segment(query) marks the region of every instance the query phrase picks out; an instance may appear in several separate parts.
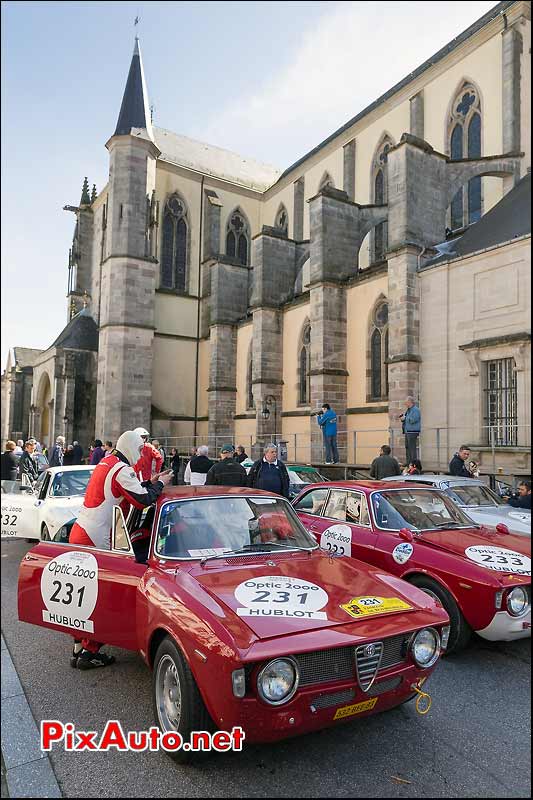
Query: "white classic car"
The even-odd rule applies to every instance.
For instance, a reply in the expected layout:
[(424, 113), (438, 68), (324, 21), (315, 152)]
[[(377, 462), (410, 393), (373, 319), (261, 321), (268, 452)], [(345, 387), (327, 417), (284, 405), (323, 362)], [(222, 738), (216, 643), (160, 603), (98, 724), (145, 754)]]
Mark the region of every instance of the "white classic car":
[(1, 539), (21, 538), (41, 540), (52, 540), (63, 525), (77, 516), (81, 508), (89, 479), (94, 466), (74, 466), (50, 468), (41, 473), (33, 487), (25, 486), (18, 482), (2, 481), (1, 508)]
[(430, 485), (438, 488), (450, 497), (476, 524), (495, 528), (498, 523), (504, 523), (511, 533), (521, 534), (527, 536), (531, 536), (531, 510), (515, 508), (506, 503), (480, 479), (451, 476), (452, 475), (424, 473), (420, 475), (407, 475), (384, 479), (384, 481), (395, 481), (402, 480)]

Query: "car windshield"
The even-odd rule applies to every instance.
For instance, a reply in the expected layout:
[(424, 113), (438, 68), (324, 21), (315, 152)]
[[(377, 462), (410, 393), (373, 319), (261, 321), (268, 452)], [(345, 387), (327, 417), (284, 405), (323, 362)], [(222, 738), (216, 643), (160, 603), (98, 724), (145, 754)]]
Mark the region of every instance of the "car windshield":
[(458, 503), (463, 506), (473, 507), (482, 506), (497, 506), (504, 505), (504, 501), (500, 498), (487, 487), (479, 485), (454, 485), (448, 489), (447, 494), (453, 498)]
[(316, 470), (304, 467), (290, 466), (288, 469), (290, 481), (292, 483), (305, 484), (320, 483), (325, 481), (324, 477)]
[(377, 527), (393, 530), (399, 530), (404, 527), (413, 530), (430, 530), (444, 528), (473, 527), (472, 521), (442, 492), (416, 488), (372, 493), (372, 506)]
[(158, 555), (169, 558), (202, 558), (236, 552), (260, 551), (271, 552), (280, 548), (295, 549), (299, 548), (312, 549), (318, 546), (303, 527), (287, 502), (281, 498), (231, 496), (218, 498), (201, 498), (166, 503), (162, 508), (157, 532), (156, 551)]
[(84, 496), (92, 471), (90, 470), (77, 470), (70, 472), (58, 472), (54, 477), (50, 492), (50, 496), (55, 497), (61, 497)]

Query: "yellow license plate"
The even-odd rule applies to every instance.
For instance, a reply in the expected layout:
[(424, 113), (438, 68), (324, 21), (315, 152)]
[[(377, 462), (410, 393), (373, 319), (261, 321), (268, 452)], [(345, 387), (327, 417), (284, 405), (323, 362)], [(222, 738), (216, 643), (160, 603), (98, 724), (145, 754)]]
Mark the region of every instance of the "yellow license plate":
[(342, 719), (342, 718), (364, 712), (373, 709), (379, 699), (375, 696), (374, 698), (351, 705), (339, 708), (335, 713), (334, 720)]
[(362, 616), (398, 612), (408, 610), (412, 608), (412, 606), (399, 598), (387, 598), (372, 596), (363, 596), (353, 598), (348, 602), (339, 606), (351, 616), (355, 618)]

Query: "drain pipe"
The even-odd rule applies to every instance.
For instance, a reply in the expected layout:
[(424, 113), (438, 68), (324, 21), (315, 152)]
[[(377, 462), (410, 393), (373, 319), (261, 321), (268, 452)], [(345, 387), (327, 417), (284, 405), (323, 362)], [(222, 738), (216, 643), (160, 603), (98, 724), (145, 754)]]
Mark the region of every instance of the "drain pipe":
[(200, 335), (201, 303), (201, 271), (202, 257), (203, 235), (203, 214), (204, 192), (204, 186), (205, 176), (202, 175), (200, 187), (201, 194), (200, 201), (200, 215), (199, 234), (198, 257), (197, 306), (196, 343), (195, 374), (195, 391), (194, 414), (194, 425), (193, 429), (194, 443), (196, 447), (198, 407), (199, 357)]

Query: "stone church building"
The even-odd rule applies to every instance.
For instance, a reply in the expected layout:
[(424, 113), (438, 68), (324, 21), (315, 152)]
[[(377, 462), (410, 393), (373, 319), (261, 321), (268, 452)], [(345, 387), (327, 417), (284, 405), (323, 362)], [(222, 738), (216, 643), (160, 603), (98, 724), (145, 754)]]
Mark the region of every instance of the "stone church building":
[[(530, 2), (501, 2), (423, 64), (287, 169), (281, 170), (152, 125), (139, 42), (135, 46), (116, 127), (108, 142), (109, 182), (98, 194), (85, 181), (79, 206), (66, 207), (76, 214), (76, 227), (68, 262), (68, 325), (49, 349), (31, 352), (27, 417), (15, 425), (49, 443), (59, 432), (88, 444), (90, 437), (115, 440), (124, 429), (142, 425), (171, 444), (209, 443), (213, 451), (224, 439), (249, 446), (275, 437), (288, 441), (290, 459), (321, 462), (322, 446), (313, 411), (326, 401), (338, 412), (341, 461), (366, 465), (387, 440), (402, 457), (399, 415), (407, 394), (420, 400), (423, 418), (421, 456), (426, 466), (444, 464), (460, 443), (469, 442), (484, 465), (529, 470), (530, 336)], [(3, 439), (14, 430), (13, 401), (19, 368), (12, 357), (2, 378)]]

